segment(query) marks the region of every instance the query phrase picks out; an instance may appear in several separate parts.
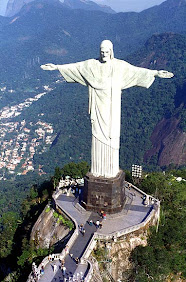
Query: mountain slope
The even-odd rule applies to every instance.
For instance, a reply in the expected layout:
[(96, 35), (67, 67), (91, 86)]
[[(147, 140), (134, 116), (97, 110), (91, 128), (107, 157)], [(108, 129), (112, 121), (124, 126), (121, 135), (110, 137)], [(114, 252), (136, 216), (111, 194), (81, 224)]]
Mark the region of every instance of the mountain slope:
[(152, 142), (153, 148), (147, 151), (144, 157), (146, 162), (150, 161), (148, 160), (157, 154), (158, 154), (158, 162), (159, 166), (164, 167), (170, 165), (176, 165), (180, 166), (186, 164), (186, 152), (185, 148), (186, 142), (186, 132), (184, 132), (179, 128), (179, 124), (180, 120), (177, 118), (173, 117), (168, 119), (163, 118), (156, 126), (151, 136), (151, 140)]
[[(185, 111), (184, 101), (185, 57), (185, 37), (174, 33), (175, 31), (184, 34), (186, 29), (184, 16), (185, 2), (169, 0), (165, 4), (147, 10), (141, 13), (130, 13), (108, 14), (96, 11), (75, 10), (63, 7), (60, 2), (42, 1), (32, 2), (25, 5), (17, 15), (11, 18), (1, 18), (0, 49), (0, 58), (2, 65), (0, 76), (1, 90), (6, 86), (8, 90), (0, 92), (1, 107), (12, 106), (43, 91), (44, 85), (54, 89), (49, 94), (44, 96), (14, 119), (20, 122), (24, 119), (34, 123), (41, 119), (53, 125), (56, 138), (50, 148), (49, 152), (34, 155), (35, 166), (44, 165), (44, 170), (50, 173), (57, 165), (62, 166), (71, 160), (76, 161), (83, 159), (90, 161), (91, 131), (89, 119), (87, 112), (88, 106), (88, 98), (87, 89), (76, 85), (65, 85), (57, 72), (44, 72), (40, 69), (40, 65), (49, 62), (60, 64), (74, 62), (91, 58), (99, 57), (99, 43), (106, 38), (113, 40), (115, 57), (125, 59), (133, 64), (154, 69), (166, 69), (175, 73), (175, 77), (170, 80), (156, 80), (151, 89), (134, 89), (124, 92), (122, 99), (122, 122), (120, 162), (122, 168), (130, 168), (132, 163), (139, 163), (154, 168), (163, 164), (159, 158), (163, 151), (162, 146), (154, 145), (158, 150), (149, 151), (155, 143), (151, 137), (154, 129), (164, 119), (171, 121), (171, 117), (178, 119), (177, 127), (181, 132), (185, 131), (184, 118)], [(166, 165), (170, 164), (170, 160), (166, 159)], [(166, 11), (166, 18), (163, 14), (162, 9)], [(145, 43), (144, 47), (138, 51), (137, 50)], [(129, 56), (132, 51), (136, 51), (133, 55)], [(174, 164), (182, 164), (183, 162), (176, 162)], [(170, 32), (160, 34), (160, 32)]]
[[(97, 11), (93, 11), (73, 10), (68, 8), (64, 8), (59, 1), (52, 1), (40, 1), (28, 3), (16, 16), (9, 19), (7, 24), (7, 18), (4, 18), (4, 24), (1, 28), (0, 39), (0, 59), (3, 65), (3, 69), (0, 75), (0, 82), (19, 81), (28, 77), (32, 79), (37, 75), (40, 77), (39, 69), (37, 64), (30, 64), (30, 61), (38, 61), (42, 63), (49, 61), (56, 63), (67, 63), (99, 56), (99, 44), (103, 39), (108, 38), (113, 41), (116, 55), (119, 58), (123, 58), (128, 54), (135, 51), (146, 42), (145, 41), (155, 33), (172, 32), (180, 33), (184, 34), (186, 30), (185, 15), (184, 13), (186, 4), (176, 0), (169, 0), (165, 2), (164, 6), (160, 5), (149, 9), (140, 13), (130, 13), (108, 14)], [(177, 6), (178, 2), (182, 3)]]
[[(136, 101), (128, 95), (127, 96), (128, 102), (133, 105), (132, 110), (130, 106), (130, 116), (136, 117), (137, 121), (133, 120), (132, 128), (134, 128), (133, 138), (135, 135), (139, 134), (140, 138), (136, 136), (138, 144), (137, 148), (135, 148), (135, 139), (128, 139), (124, 137), (124, 143), (130, 144), (129, 152), (134, 151), (134, 155), (140, 155), (136, 152), (140, 147), (140, 152), (145, 154), (141, 156), (140, 164), (144, 155), (144, 161), (150, 167), (151, 164), (155, 164), (163, 167), (173, 164), (178, 166), (186, 165), (186, 153), (185, 149), (186, 141), (186, 99), (185, 95), (186, 79), (186, 67), (185, 63), (186, 59), (186, 38), (176, 34), (170, 33), (166, 34), (154, 35), (146, 42), (145, 47), (135, 53), (135, 56), (129, 57), (130, 62), (135, 63), (142, 67), (157, 69), (166, 69), (172, 71), (175, 75), (173, 79), (169, 80), (161, 80), (157, 78), (152, 87), (148, 90), (148, 94), (143, 94), (146, 92), (139, 90), (136, 93)], [(131, 120), (128, 119), (129, 125), (125, 124), (130, 132)], [(139, 98), (138, 92), (142, 92)], [(135, 106), (136, 102), (140, 109)], [(127, 153), (127, 158), (131, 157)], [(123, 123), (127, 117), (126, 114)], [(147, 149), (149, 145), (150, 149), (148, 151)]]
[(63, 5), (70, 8), (75, 9), (92, 10), (97, 11), (101, 11), (107, 13), (115, 13), (114, 9), (113, 11), (109, 6), (104, 5), (100, 5), (92, 1), (86, 0), (64, 0), (64, 1)]
[(29, 4), (27, 3), (34, 1), (32, 0), (9, 0), (7, 4), (5, 15), (6, 17), (10, 17), (13, 16), (18, 13), (25, 4)]
[[(101, 11), (107, 13), (114, 13), (116, 12), (109, 7), (110, 6), (100, 5), (92, 1), (86, 0), (64, 0), (64, 3), (60, 2), (60, 0), (43, 0), (44, 4), (48, 2), (52, 4), (56, 2), (57, 4), (57, 2), (62, 5), (60, 6), (66, 7), (72, 9), (77, 9), (90, 10)], [(6, 14), (7, 17), (11, 17), (17, 14), (21, 9), (24, 5), (35, 1), (36, 5), (38, 1), (34, 0), (9, 0), (7, 5)]]
[[(127, 58), (129, 62), (137, 65), (154, 69), (166, 69), (175, 73), (175, 77), (171, 80), (161, 79), (156, 79), (154, 83), (149, 89), (139, 88), (129, 89), (123, 92), (122, 101), (121, 136), (120, 163), (122, 168), (130, 168), (133, 163), (143, 164), (144, 168), (153, 169), (159, 166), (167, 166), (172, 163), (176, 165), (184, 165), (186, 161), (184, 153), (186, 127), (184, 127), (185, 103), (185, 99), (183, 95), (183, 87), (186, 75), (186, 67), (185, 63), (186, 55), (186, 39), (183, 35), (167, 34), (154, 35), (146, 44), (142, 49)], [(44, 165), (44, 171), (50, 172), (56, 166), (63, 166), (64, 163), (71, 161), (78, 161), (82, 159), (90, 161), (91, 133), (90, 123), (88, 113), (88, 93), (85, 87), (77, 85), (63, 83), (57, 86), (50, 94), (46, 95), (24, 113), (21, 118), (30, 121), (35, 122), (41, 110), (44, 115), (42, 119), (54, 125), (54, 129), (57, 134), (57, 138), (50, 148), (49, 152), (34, 156), (35, 163)], [(181, 152), (172, 161), (172, 155), (168, 156), (164, 162), (166, 152), (171, 150), (171, 143), (176, 145), (174, 151)], [(164, 151), (159, 147), (154, 147), (155, 142), (164, 142)], [(174, 136), (174, 140), (168, 143), (166, 138), (169, 138), (169, 135)], [(53, 72), (49, 74), (57, 79), (58, 73)], [(159, 132), (156, 136), (152, 131)], [(162, 126), (163, 121), (165, 126)]]

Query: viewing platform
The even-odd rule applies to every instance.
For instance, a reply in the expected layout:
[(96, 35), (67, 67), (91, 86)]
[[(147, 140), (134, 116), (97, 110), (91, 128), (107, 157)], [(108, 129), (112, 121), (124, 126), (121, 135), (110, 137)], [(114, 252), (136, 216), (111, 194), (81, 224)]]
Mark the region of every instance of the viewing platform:
[[(43, 260), (44, 270), (44, 274), (39, 276), (39, 281), (43, 282), (56, 281), (90, 281), (92, 273), (92, 266), (89, 258), (92, 251), (96, 247), (97, 240), (101, 240), (105, 241), (112, 240), (116, 241), (120, 237), (135, 231), (143, 227), (154, 217), (157, 219), (159, 215), (159, 202), (150, 196), (148, 204), (145, 204), (144, 199), (148, 197), (145, 193), (129, 183), (125, 182), (125, 186), (127, 199), (124, 207), (121, 212), (113, 214), (107, 214), (105, 219), (97, 212), (86, 211), (79, 203), (77, 198), (73, 195), (62, 194), (59, 190), (54, 196), (56, 207), (62, 210), (67, 216), (71, 218), (75, 225), (75, 231), (67, 243), (68, 247), (68, 251), (63, 250), (61, 254), (53, 255), (53, 260), (50, 262), (48, 257)], [(66, 268), (65, 275), (62, 275), (62, 271), (60, 267), (60, 259), (64, 259)], [(85, 232), (84, 236), (80, 231), (80, 225), (83, 225)], [(98, 221), (102, 224), (101, 228), (96, 228), (96, 221)], [(92, 219), (93, 225), (88, 224)], [(54, 272), (54, 263), (56, 265), (56, 269)], [(39, 272), (41, 269), (41, 264), (38, 268)], [(79, 262), (74, 261), (79, 257)], [(35, 280), (27, 280), (31, 282)]]

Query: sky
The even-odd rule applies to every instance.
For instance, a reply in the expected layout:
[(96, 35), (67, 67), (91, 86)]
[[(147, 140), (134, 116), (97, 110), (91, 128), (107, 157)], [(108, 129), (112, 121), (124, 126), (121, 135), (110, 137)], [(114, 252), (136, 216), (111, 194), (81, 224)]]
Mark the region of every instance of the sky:
[(92, 0), (95, 2), (99, 4), (107, 5), (117, 12), (125, 12), (132, 11), (139, 12), (145, 9), (149, 8), (153, 6), (158, 5), (165, 1), (166, 0)]
[[(111, 6), (110, 7), (117, 12), (123, 12), (132, 11), (139, 12), (145, 9), (149, 8), (153, 6), (158, 5), (165, 1), (166, 0), (92, 0), (95, 2), (99, 4)], [(0, 15), (4, 15), (6, 7), (8, 0), (0, 0)], [(64, 1), (62, 0), (61, 0), (62, 2)]]

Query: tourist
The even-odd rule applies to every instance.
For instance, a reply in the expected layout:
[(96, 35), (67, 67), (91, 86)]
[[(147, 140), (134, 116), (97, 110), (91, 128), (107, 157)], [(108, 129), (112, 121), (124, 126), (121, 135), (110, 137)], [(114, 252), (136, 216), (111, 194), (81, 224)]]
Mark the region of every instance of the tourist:
[(44, 266), (42, 264), (41, 269), (40, 273), (41, 271), (41, 275), (44, 275)]
[(85, 229), (83, 228), (81, 232), (84, 237), (85, 234)]
[(82, 223), (79, 227), (80, 232), (82, 232), (83, 228), (83, 224)]
[(64, 259), (62, 259), (61, 262), (61, 269), (63, 267), (65, 263)]
[(103, 217), (104, 211), (102, 209), (100, 212), (101, 219)]
[(55, 265), (54, 263), (53, 268), (54, 273), (56, 273), (57, 269), (56, 263)]
[(65, 254), (66, 256), (69, 252), (69, 247), (70, 246), (66, 245), (65, 250)]
[(64, 265), (62, 268), (62, 273), (64, 277), (66, 274), (66, 267)]
[(96, 228), (98, 229), (100, 225), (100, 221), (98, 219), (96, 222)]
[(93, 225), (93, 221), (91, 219), (89, 222), (90, 227), (91, 226)]
[(76, 265), (80, 264), (79, 263), (79, 258), (77, 256), (75, 259)]

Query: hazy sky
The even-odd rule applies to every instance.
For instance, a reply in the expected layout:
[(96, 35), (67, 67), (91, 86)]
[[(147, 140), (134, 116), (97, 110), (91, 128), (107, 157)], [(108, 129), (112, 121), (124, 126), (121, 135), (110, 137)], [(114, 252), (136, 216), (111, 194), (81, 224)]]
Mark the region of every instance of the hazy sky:
[[(141, 11), (148, 8), (153, 6), (158, 5), (165, 1), (166, 0), (92, 0), (95, 2), (101, 4), (107, 5), (114, 9), (116, 12), (137, 11), (135, 12)], [(0, 15), (4, 15), (6, 7), (8, 0), (0, 0)], [(64, 1), (62, 0), (61, 0), (62, 2)]]
[(135, 11), (138, 12), (153, 6), (158, 5), (165, 1), (166, 0), (92, 0), (95, 2), (100, 4), (104, 4), (109, 6), (117, 12)]

